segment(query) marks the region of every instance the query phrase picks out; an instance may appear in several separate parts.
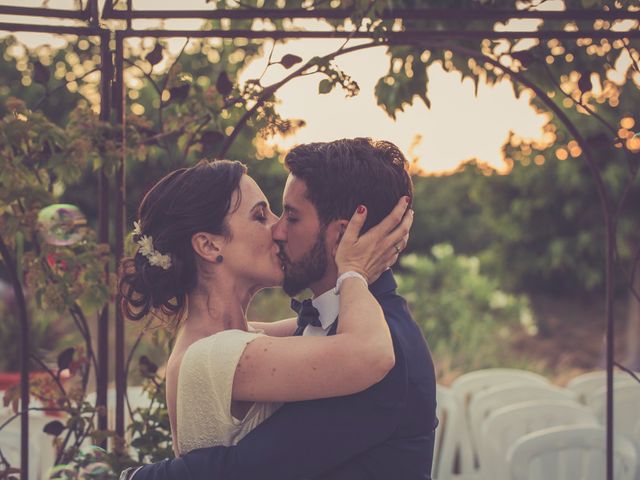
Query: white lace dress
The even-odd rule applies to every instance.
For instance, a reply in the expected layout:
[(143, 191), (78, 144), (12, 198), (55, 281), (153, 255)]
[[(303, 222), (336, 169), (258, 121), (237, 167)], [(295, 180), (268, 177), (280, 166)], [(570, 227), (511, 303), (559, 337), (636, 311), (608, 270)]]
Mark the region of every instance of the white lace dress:
[(233, 381), (237, 365), (247, 344), (263, 334), (238, 330), (226, 330), (197, 341), (190, 345), (183, 357), (179, 371), (177, 395), (177, 431), (178, 451), (182, 454), (198, 448), (221, 445), (226, 446), (235, 445), (254, 428), (260, 424), (282, 405), (281, 403), (254, 403), (241, 421), (231, 415), (231, 402)]

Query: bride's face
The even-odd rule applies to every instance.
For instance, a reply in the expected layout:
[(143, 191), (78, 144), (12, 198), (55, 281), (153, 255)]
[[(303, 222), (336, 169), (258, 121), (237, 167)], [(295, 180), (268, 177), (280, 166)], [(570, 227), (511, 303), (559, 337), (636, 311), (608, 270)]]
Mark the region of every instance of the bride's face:
[(227, 218), (228, 225), (232, 235), (225, 247), (223, 253), (223, 265), (233, 277), (245, 281), (254, 288), (263, 288), (281, 285), (284, 275), (279, 257), (279, 247), (273, 240), (271, 230), (272, 225), (278, 220), (271, 210), (266, 197), (255, 181), (245, 173), (240, 181), (239, 188), (241, 201), (237, 209), (233, 210), (237, 204), (238, 193), (234, 194), (231, 203), (231, 210)]

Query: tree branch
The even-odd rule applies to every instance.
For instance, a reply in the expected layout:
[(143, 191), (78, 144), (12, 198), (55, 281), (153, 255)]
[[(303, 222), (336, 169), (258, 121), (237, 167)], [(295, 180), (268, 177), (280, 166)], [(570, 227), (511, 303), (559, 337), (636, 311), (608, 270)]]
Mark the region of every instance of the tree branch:
[[(232, 133), (228, 136), (223, 145), (219, 154), (219, 158), (224, 158), (227, 154), (229, 149), (240, 132), (244, 127), (248, 121), (263, 103), (281, 87), (286, 84), (291, 80), (301, 75), (307, 69), (316, 65), (312, 59), (280, 81), (265, 88), (263, 92), (251, 109), (247, 110), (235, 125)], [(382, 45), (384, 43), (377, 41), (355, 46), (338, 51), (333, 52), (321, 58), (323, 60), (330, 60), (338, 56), (360, 50)]]

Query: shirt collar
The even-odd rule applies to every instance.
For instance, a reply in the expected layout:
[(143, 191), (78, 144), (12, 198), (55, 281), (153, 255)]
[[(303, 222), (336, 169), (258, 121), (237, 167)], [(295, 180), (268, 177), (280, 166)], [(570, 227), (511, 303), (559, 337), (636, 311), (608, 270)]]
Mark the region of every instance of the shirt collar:
[(339, 312), (339, 296), (334, 293), (333, 289), (332, 289), (325, 292), (317, 297), (312, 299), (312, 303), (319, 313), (319, 318), (323, 329), (329, 328), (334, 322), (338, 316)]

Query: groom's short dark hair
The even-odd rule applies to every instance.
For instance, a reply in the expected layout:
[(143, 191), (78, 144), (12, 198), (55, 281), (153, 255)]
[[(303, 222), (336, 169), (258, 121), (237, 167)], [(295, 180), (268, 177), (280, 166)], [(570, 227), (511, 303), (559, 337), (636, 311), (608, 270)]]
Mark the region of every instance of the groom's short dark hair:
[(367, 137), (305, 144), (294, 147), (286, 156), (285, 163), (291, 174), (304, 181), (307, 187), (307, 196), (316, 208), (321, 222), (326, 224), (335, 219), (350, 219), (358, 205), (363, 204), (368, 208), (367, 219), (362, 231), (364, 232), (381, 221), (393, 208), (402, 196), (413, 196), (413, 186), (408, 170), (408, 162), (398, 147), (391, 142), (374, 140)]

